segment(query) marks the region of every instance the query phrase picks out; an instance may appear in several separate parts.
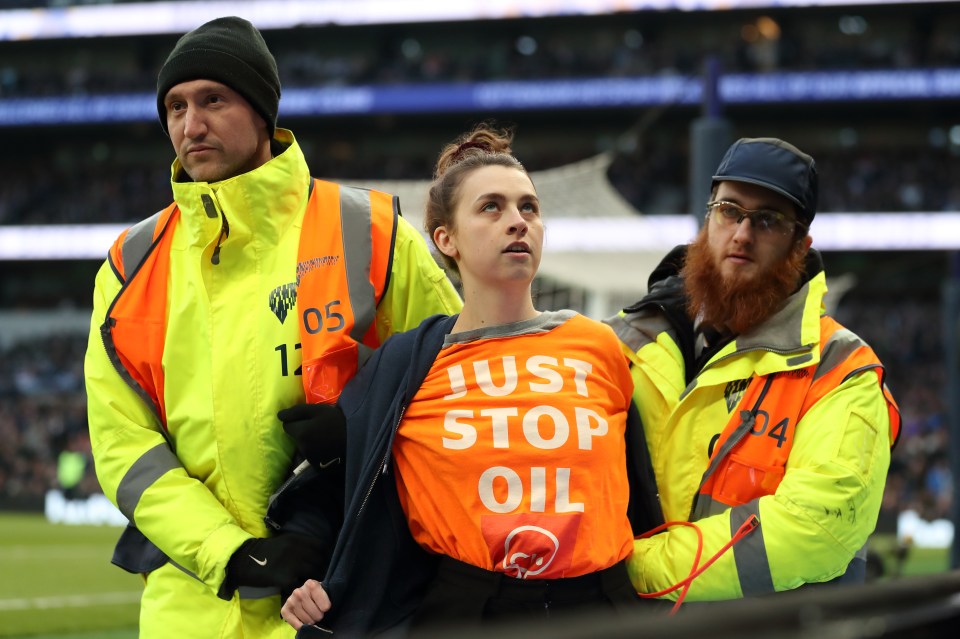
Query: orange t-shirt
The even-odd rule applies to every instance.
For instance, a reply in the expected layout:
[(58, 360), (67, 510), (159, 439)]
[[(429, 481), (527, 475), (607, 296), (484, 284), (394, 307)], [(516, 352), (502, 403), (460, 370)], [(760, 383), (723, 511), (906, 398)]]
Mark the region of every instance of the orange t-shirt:
[(550, 579), (583, 575), (612, 566), (630, 553), (633, 537), (627, 514), (629, 494), (624, 434), (627, 412), (633, 388), (629, 369), (613, 331), (607, 326), (567, 310), (504, 326), (450, 335), (404, 415), (393, 446), (399, 494), (412, 534), (424, 548), (482, 568), (521, 578)]

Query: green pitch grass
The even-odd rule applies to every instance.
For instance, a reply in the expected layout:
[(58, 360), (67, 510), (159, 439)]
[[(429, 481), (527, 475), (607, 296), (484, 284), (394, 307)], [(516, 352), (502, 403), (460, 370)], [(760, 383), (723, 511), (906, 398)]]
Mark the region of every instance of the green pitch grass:
[(922, 575), (944, 572), (950, 570), (950, 550), (938, 548), (905, 548), (898, 543), (895, 535), (889, 534), (882, 535), (876, 534), (870, 538), (869, 548), (879, 554), (884, 563), (884, 573), (881, 579), (894, 579), (900, 576)]
[(136, 639), (141, 579), (109, 564), (113, 546), (122, 529), (116, 527), (57, 525), (48, 523), (42, 515), (0, 513), (0, 638), (29, 637), (33, 639)]
[[(40, 515), (0, 513), (0, 639), (136, 639), (139, 601), (143, 586), (140, 577), (126, 573), (110, 563), (113, 546), (121, 531), (115, 527), (52, 525)], [(896, 553), (896, 541), (892, 535), (875, 535), (870, 546), (882, 556), (886, 567), (884, 579), (894, 578), (898, 575), (929, 574), (948, 570), (948, 551), (937, 549), (910, 549), (901, 562)]]

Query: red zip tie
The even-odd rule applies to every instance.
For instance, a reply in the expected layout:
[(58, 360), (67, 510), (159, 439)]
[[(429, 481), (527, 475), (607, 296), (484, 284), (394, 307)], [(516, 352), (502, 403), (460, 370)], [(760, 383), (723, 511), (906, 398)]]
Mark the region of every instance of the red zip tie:
[(681, 521), (673, 522), (668, 522), (634, 538), (639, 539), (647, 538), (671, 526), (686, 526), (694, 529), (698, 537), (697, 549), (691, 570), (687, 577), (674, 585), (658, 592), (650, 593), (637, 593), (640, 598), (654, 598), (663, 596), (683, 587), (683, 589), (669, 614), (673, 615), (677, 612), (689, 590), (692, 581), (707, 569), (734, 545), (759, 526), (759, 519), (752, 513), (731, 538), (729, 542), (725, 544), (700, 567), (699, 563), (703, 548), (703, 536), (699, 526), (692, 522)]

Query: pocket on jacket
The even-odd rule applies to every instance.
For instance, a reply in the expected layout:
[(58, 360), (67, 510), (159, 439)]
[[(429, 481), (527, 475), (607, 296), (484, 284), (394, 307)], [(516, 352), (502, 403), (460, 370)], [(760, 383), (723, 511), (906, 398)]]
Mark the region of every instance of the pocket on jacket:
[(309, 360), (303, 362), (304, 387), (306, 391), (306, 402), (332, 404), (336, 402), (343, 388), (358, 370), (358, 346), (356, 342), (350, 342), (340, 348), (327, 352), (320, 357)]
[(737, 454), (732, 454), (721, 474), (717, 479), (717, 488), (714, 495), (715, 499), (732, 507), (741, 505), (749, 502), (756, 498), (774, 493), (777, 487), (783, 478), (785, 471), (784, 466), (769, 466), (753, 462), (748, 462), (744, 457)]

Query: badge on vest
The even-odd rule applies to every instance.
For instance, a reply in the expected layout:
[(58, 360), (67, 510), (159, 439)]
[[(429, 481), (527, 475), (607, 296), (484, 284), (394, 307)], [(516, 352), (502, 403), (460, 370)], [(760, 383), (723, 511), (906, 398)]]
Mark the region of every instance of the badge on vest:
[(728, 414), (740, 404), (744, 393), (749, 384), (753, 377), (729, 382), (726, 386), (724, 393)]

